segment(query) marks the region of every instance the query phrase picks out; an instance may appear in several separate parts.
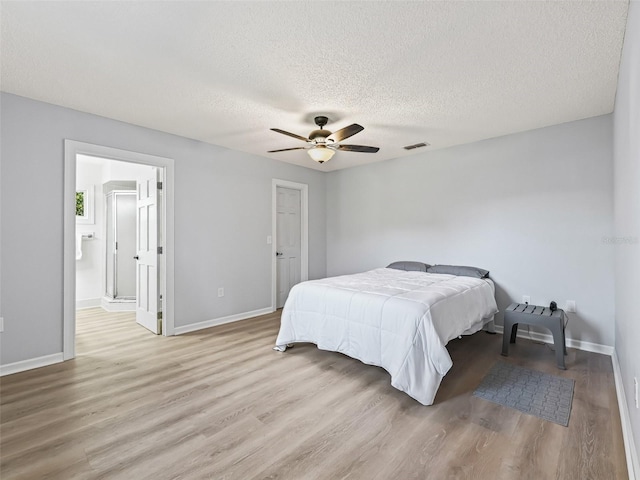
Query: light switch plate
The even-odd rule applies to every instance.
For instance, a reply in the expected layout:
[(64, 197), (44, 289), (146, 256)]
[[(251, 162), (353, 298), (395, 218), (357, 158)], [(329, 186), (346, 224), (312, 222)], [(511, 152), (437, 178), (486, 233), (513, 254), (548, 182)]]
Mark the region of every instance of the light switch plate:
[(4, 330), (4, 321), (3, 317), (0, 317), (0, 332), (3, 332)]
[(224, 289), (225, 288), (221, 287), (219, 288), (218, 289), (218, 297), (223, 297), (224, 295)]
[(267, 236), (267, 244), (271, 245), (272, 243), (272, 236), (268, 235), (270, 236)]

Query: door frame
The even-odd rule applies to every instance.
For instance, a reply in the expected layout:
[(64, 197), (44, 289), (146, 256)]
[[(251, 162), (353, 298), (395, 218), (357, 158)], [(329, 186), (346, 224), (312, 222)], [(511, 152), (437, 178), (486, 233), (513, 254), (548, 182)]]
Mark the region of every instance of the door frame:
[(161, 197), (161, 213), (162, 221), (161, 234), (163, 250), (160, 260), (164, 267), (159, 280), (159, 291), (162, 296), (162, 327), (164, 336), (174, 335), (174, 159), (65, 139), (64, 144), (64, 202), (63, 206), (64, 220), (63, 281), (63, 360), (75, 358), (76, 308), (76, 273), (75, 240), (76, 222), (75, 211), (76, 171), (76, 157), (80, 154), (107, 159), (153, 166), (163, 170), (163, 193)]
[(301, 214), (300, 218), (301, 230), (301, 248), (300, 277), (301, 281), (308, 281), (308, 275), (308, 185), (280, 179), (272, 179), (272, 247), (271, 251), (272, 261), (272, 299), (271, 310), (275, 312), (277, 304), (277, 272), (276, 257), (277, 235), (277, 188), (282, 187), (301, 191)]

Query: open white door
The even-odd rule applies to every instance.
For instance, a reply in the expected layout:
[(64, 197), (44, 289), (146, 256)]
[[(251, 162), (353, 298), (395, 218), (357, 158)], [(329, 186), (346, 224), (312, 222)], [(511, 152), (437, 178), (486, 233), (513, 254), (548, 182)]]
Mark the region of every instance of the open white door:
[(136, 278), (137, 291), (136, 310), (136, 322), (156, 334), (160, 334), (162, 322), (159, 318), (158, 259), (158, 225), (157, 218), (158, 194), (156, 174), (154, 171), (153, 178), (148, 178), (137, 182), (137, 230), (136, 234), (137, 242), (137, 252), (135, 257), (137, 261)]

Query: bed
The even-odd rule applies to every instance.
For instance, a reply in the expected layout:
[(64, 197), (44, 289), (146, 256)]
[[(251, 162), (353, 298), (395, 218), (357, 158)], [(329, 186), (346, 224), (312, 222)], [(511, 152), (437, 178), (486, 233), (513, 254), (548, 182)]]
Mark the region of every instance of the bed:
[(308, 342), (316, 344), (319, 349), (339, 352), (368, 364), (382, 367), (390, 374), (392, 386), (406, 393), (424, 405), (432, 405), (440, 383), (453, 364), (446, 347), (447, 343), (458, 336), (475, 333), (492, 320), (497, 310), (494, 283), (488, 278), (477, 278), (458, 275), (399, 270), (392, 268), (379, 268), (367, 272), (305, 282), (295, 285), (291, 290), (282, 312), (281, 323), (275, 349), (282, 351), (295, 342)]

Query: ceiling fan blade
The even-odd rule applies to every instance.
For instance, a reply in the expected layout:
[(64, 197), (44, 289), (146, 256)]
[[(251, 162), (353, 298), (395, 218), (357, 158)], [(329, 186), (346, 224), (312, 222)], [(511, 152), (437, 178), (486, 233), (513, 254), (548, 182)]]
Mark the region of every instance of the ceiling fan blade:
[(356, 145), (349, 145), (341, 144), (334, 147), (339, 150), (357, 152), (371, 153), (375, 153), (379, 151), (379, 147), (366, 146)]
[(356, 134), (365, 129), (360, 124), (352, 124), (331, 134), (328, 138), (328, 140), (332, 140), (335, 142), (339, 142)]
[(296, 147), (294, 148), (289, 148), (274, 150), (266, 152), (269, 153), (273, 153), (286, 151), (297, 150), (303, 150), (307, 148), (305, 147)]
[(309, 140), (309, 139), (296, 134), (279, 129), (273, 128), (271, 128), (271, 130), (300, 140), (306, 142), (310, 141)]

